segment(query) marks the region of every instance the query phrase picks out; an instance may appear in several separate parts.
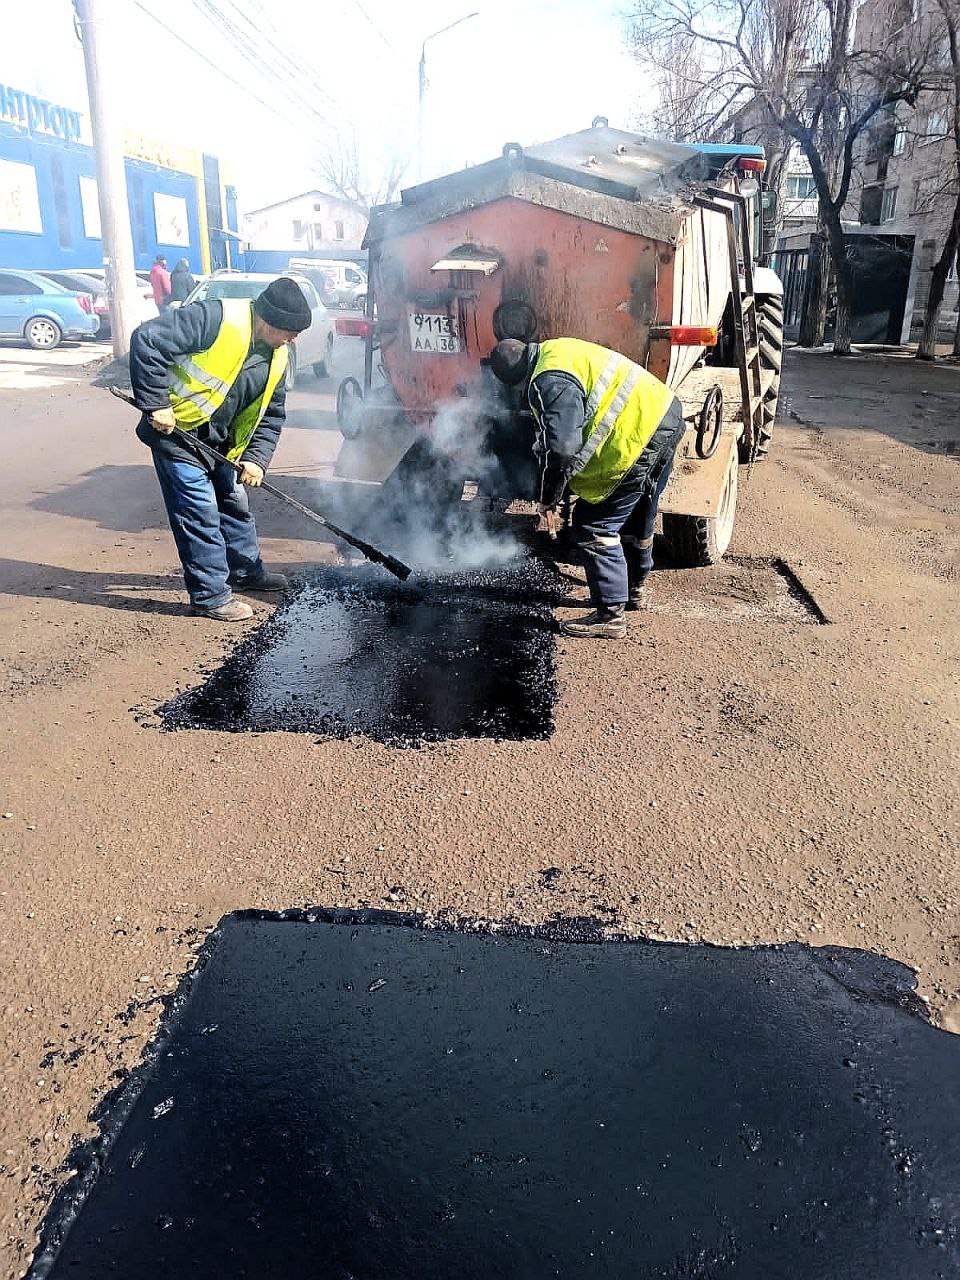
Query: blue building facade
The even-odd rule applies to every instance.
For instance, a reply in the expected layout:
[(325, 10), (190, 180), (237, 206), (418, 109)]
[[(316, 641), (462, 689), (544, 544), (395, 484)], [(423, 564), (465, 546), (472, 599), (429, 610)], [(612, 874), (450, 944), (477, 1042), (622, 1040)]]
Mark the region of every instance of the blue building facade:
[[(29, 269), (78, 269), (99, 267), (103, 261), (94, 151), (88, 141), (84, 115), (0, 84), (0, 266)], [(172, 263), (185, 257), (195, 273), (236, 264), (236, 191), (222, 181), (218, 158), (188, 149), (166, 146), (132, 136), (125, 140), (125, 168), (136, 268), (148, 269), (159, 252)]]

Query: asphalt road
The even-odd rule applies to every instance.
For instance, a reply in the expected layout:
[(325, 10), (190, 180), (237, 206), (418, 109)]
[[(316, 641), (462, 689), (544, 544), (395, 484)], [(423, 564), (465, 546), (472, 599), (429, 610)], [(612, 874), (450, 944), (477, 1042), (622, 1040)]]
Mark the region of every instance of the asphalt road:
[[(7, 1274), (18, 1275), (31, 1256), (37, 1224), (76, 1136), (90, 1133), (89, 1110), (138, 1058), (158, 1019), (158, 997), (173, 989), (207, 930), (226, 912), (243, 907), (390, 905), (435, 914), (538, 922), (555, 914), (599, 917), (626, 934), (727, 944), (792, 940), (868, 948), (912, 965), (935, 1020), (960, 1032), (958, 708), (960, 371), (899, 361), (792, 354), (773, 456), (742, 483), (732, 562), (716, 570), (655, 574), (652, 612), (634, 617), (624, 644), (559, 644), (557, 731), (548, 742), (463, 741), (406, 751), (363, 739), (317, 742), (310, 734), (159, 733), (152, 709), (200, 679), (244, 633), (188, 616), (153, 471), (125, 407), (79, 381), (1, 394), (4, 446), (0, 471), (0, 824), (3, 1023), (0, 1035), (0, 1246)], [(334, 384), (301, 380), (271, 478), (307, 497), (335, 460)], [(269, 563), (293, 571), (338, 557), (294, 516), (258, 494), (259, 525)], [(773, 559), (788, 561), (831, 623), (817, 626), (785, 596)]]

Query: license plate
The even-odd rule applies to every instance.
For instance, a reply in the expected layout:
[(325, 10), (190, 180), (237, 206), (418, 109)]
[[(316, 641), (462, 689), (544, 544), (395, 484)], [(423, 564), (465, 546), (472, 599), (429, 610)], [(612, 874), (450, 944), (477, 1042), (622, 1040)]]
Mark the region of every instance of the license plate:
[(459, 353), (462, 349), (457, 318), (444, 313), (416, 312), (409, 315), (409, 328), (411, 347), (415, 353), (446, 354)]

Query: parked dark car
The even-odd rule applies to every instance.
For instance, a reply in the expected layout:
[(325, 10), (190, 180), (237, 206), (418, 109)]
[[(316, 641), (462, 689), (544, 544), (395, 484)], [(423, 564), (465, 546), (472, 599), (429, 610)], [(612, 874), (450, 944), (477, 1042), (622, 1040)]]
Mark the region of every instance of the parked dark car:
[(109, 307), (105, 291), (105, 285), (103, 281), (81, 272), (69, 271), (50, 271), (44, 270), (38, 273), (69, 290), (89, 293), (92, 297), (93, 310), (99, 321), (99, 328), (96, 337), (105, 339), (111, 335), (111, 323)]

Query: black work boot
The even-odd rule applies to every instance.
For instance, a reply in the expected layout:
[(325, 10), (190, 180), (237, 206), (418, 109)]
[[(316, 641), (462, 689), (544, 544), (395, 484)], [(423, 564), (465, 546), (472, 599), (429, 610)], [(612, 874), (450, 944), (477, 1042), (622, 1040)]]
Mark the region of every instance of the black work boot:
[(562, 623), (560, 629), (564, 635), (581, 638), (596, 638), (611, 639), (624, 638), (627, 629), (623, 603), (609, 606), (600, 606), (593, 612), (579, 619)]
[(230, 578), (230, 584), (236, 591), (277, 592), (288, 590), (289, 582), (286, 576), (278, 572), (274, 572), (264, 569), (257, 577)]
[(629, 611), (641, 611), (647, 609), (649, 602), (649, 591), (646, 581), (634, 582), (630, 584), (629, 591), (628, 600), (625, 607)]

